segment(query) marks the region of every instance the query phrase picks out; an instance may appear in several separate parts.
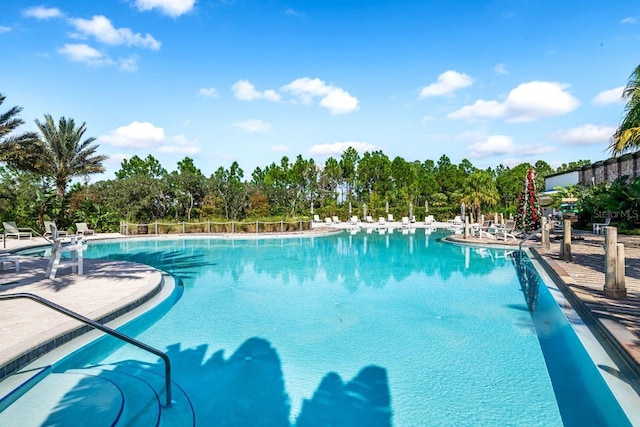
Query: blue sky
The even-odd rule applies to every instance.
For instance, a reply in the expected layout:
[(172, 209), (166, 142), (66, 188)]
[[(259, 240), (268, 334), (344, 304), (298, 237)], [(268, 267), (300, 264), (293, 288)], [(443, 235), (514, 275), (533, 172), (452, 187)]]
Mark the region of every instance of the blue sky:
[(109, 155), (106, 173), (92, 179), (111, 179), (124, 157), (154, 155), (170, 172), (178, 161), (188, 155), (207, 176), (237, 160), (249, 180), (254, 168), (300, 155), (322, 163), (330, 156), (338, 157), (351, 144), (360, 153), (376, 150), (411, 161), (436, 160), (445, 153), (456, 164), (466, 157), (477, 167), (517, 164), (542, 159), (554, 166), (579, 159), (600, 160), (608, 157), (607, 142), (625, 112), (621, 92), (640, 57), (640, 3), (634, 0), (582, 1), (533, 0), (455, 1), (354, 1), (322, 0), (288, 1), (125, 0), (32, 2), (20, 0), (5, 3), (0, 18), (0, 45), (4, 59), (0, 71), (0, 92), (7, 96), (2, 111), (14, 105), (22, 106), (23, 131), (35, 130), (34, 119), (43, 120), (44, 114), (86, 122), (88, 136), (97, 137), (100, 153)]

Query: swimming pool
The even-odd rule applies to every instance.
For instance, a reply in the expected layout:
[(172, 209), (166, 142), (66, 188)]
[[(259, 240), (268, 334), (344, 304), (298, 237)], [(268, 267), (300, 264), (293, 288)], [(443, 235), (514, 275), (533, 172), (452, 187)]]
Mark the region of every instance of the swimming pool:
[[(541, 285), (535, 313), (530, 313), (508, 251), (462, 247), (438, 241), (445, 233), (403, 235), (399, 233), (381, 235), (362, 233), (319, 237), (252, 240), (189, 239), (177, 240), (133, 240), (90, 244), (85, 257), (128, 259), (150, 264), (174, 274), (184, 286), (182, 297), (163, 318), (137, 321), (138, 339), (157, 348), (166, 349), (174, 367), (173, 381), (185, 390), (193, 405), (198, 425), (284, 425), (315, 426), (328, 424), (417, 426), (424, 425), (581, 425), (630, 425), (548, 290)], [(123, 364), (130, 360), (142, 360), (162, 372), (159, 361), (133, 347), (123, 346), (107, 353), (77, 356), (87, 364)]]

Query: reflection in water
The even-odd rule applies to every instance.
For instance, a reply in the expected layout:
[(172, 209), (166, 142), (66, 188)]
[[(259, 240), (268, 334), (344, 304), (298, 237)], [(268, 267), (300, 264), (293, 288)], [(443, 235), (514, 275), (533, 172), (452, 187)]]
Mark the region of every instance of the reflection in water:
[(513, 263), (528, 307), (530, 312), (534, 312), (536, 308), (538, 299), (540, 283), (540, 278), (537, 272), (528, 257), (524, 256), (523, 252), (517, 251), (512, 253), (513, 259)]

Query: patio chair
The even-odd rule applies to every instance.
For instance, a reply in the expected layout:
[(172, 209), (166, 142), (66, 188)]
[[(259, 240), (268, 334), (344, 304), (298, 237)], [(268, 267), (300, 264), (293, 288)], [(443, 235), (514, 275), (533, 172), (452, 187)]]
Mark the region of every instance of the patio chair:
[(593, 233), (598, 235), (604, 233), (604, 228), (610, 225), (611, 218), (607, 217), (603, 223), (593, 223)]
[(425, 225), (431, 225), (435, 220), (433, 215), (428, 215), (425, 219)]
[(325, 224), (329, 224), (328, 225), (332, 224), (332, 222), (331, 218), (327, 217), (325, 219)]
[(374, 221), (372, 217), (372, 215), (371, 217), (370, 215), (366, 217), (366, 222), (369, 223), (373, 223)]
[(332, 216), (332, 222), (337, 224), (341, 222), (338, 217), (339, 216)]
[(85, 223), (87, 222), (82, 222), (80, 223), (76, 223), (77, 234), (85, 236), (88, 235), (94, 235), (95, 231), (91, 229), (89, 229), (87, 224)]
[(9, 268), (13, 268), (16, 272), (20, 272), (20, 259), (18, 256), (14, 256), (9, 253), (0, 253), (0, 272), (6, 271)]
[(350, 219), (350, 224), (353, 225), (357, 225), (359, 221), (358, 217), (356, 216), (352, 216)]
[(388, 220), (388, 222), (392, 222), (394, 221), (393, 214), (388, 214), (387, 222)]
[[(56, 225), (55, 222), (51, 221), (44, 221), (44, 230), (43, 237), (50, 236), (55, 239), (59, 236), (67, 236), (68, 232), (63, 230), (59, 230)], [(55, 229), (55, 233), (54, 235), (54, 231)]]
[(315, 223), (319, 223), (321, 222), (319, 216), (320, 215), (314, 214), (313, 218), (313, 222)]
[(19, 240), (25, 237), (31, 239), (33, 235), (32, 229), (28, 228), (19, 228), (14, 221), (9, 221), (7, 222), (3, 222), (4, 231), (4, 235), (5, 239), (8, 237), (15, 237)]
[(381, 225), (386, 225), (386, 221), (384, 217), (379, 217), (379, 219), (378, 224)]
[(409, 217), (402, 217), (401, 220), (401, 225), (404, 229), (405, 228), (410, 226), (410, 221)]

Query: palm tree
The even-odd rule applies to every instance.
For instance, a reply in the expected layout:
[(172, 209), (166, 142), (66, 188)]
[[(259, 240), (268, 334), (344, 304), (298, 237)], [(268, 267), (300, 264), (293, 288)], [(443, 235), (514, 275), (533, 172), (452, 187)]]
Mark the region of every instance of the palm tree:
[(640, 65), (638, 65), (631, 74), (622, 96), (627, 102), (625, 109), (626, 114), (619, 127), (611, 138), (611, 143), (609, 146), (610, 151), (615, 155), (621, 154), (625, 152), (634, 151), (640, 148)]
[(93, 145), (95, 138), (91, 137), (82, 141), (86, 128), (84, 122), (77, 128), (73, 119), (60, 118), (57, 126), (50, 115), (45, 115), (44, 124), (36, 119), (35, 122), (42, 135), (42, 139), (38, 141), (39, 155), (37, 161), (31, 167), (33, 171), (52, 178), (55, 182), (57, 195), (62, 198), (66, 192), (66, 188), (70, 180), (74, 177), (104, 172), (102, 162), (108, 158), (104, 155), (95, 155), (98, 145)]
[[(0, 114), (0, 161), (13, 163), (32, 151), (25, 149), (37, 139), (37, 134), (33, 132), (29, 132), (16, 135), (9, 135), (13, 132), (21, 125), (25, 122), (17, 116), (22, 111), (22, 107), (14, 106), (6, 112)], [(7, 97), (0, 93), (0, 106)]]
[(494, 206), (500, 201), (500, 195), (497, 189), (496, 182), (492, 175), (488, 171), (476, 170), (467, 177), (463, 189), (463, 195), (462, 202), (466, 202), (467, 206), (471, 206), (473, 212), (476, 218), (479, 218), (483, 206)]

